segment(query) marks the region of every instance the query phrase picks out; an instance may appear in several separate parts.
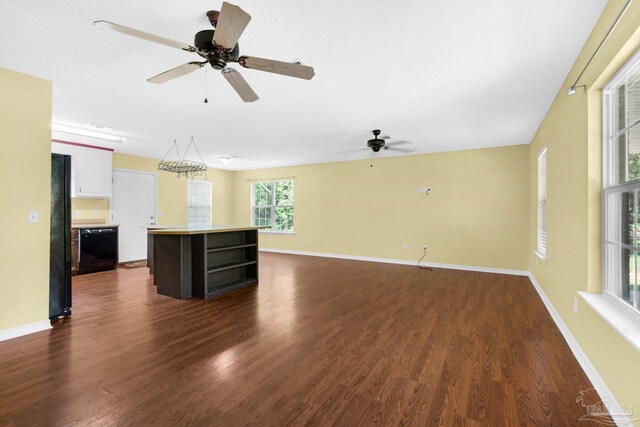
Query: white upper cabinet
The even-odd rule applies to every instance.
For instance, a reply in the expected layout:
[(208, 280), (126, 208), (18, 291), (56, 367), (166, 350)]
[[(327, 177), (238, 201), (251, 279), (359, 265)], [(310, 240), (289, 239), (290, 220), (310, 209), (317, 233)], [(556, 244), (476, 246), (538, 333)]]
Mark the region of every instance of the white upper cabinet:
[(71, 164), (72, 173), (71, 186), (72, 197), (101, 198), (110, 198), (112, 190), (112, 151), (52, 142), (52, 152), (55, 153), (71, 155), (72, 159)]

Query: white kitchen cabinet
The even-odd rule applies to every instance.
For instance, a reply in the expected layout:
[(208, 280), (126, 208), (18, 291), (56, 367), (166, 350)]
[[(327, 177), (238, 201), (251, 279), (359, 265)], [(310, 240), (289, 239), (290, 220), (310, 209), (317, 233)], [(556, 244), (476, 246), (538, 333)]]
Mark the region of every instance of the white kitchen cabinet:
[(52, 152), (62, 154), (71, 155), (72, 159), (71, 164), (72, 170), (71, 189), (72, 197), (99, 198), (110, 198), (112, 190), (112, 151), (101, 149), (58, 143), (54, 142), (52, 145)]

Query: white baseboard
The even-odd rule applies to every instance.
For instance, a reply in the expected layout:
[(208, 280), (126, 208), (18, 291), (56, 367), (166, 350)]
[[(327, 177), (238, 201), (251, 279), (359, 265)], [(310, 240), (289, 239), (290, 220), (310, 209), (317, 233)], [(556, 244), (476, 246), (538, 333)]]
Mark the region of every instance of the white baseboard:
[(0, 341), (2, 341), (14, 338), (33, 333), (53, 328), (52, 327), (50, 321), (51, 320), (44, 320), (11, 328), (0, 330)]
[[(532, 273), (529, 273), (529, 278), (544, 304), (547, 310), (565, 339), (575, 357), (601, 398), (608, 397), (615, 400), (615, 397), (580, 346), (559, 314)], [(623, 422), (616, 425), (625, 426), (634, 425), (631, 422), (625, 423)]]
[[(260, 247), (259, 251), (299, 255), (323, 257), (364, 261), (407, 265), (417, 266), (417, 260), (409, 260), (371, 257), (330, 253), (326, 253), (306, 251), (265, 248)], [(494, 273), (523, 276), (529, 276), (529, 272), (524, 270), (520, 270), (496, 268), (451, 264), (424, 262), (419, 265), (428, 267), (450, 269), (470, 271)]]

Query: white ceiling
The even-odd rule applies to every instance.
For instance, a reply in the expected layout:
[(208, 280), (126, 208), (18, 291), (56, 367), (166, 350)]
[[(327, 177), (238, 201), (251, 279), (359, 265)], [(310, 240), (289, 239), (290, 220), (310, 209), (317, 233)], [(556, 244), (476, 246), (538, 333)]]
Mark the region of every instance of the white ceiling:
[[(382, 129), (382, 134), (411, 142), (412, 154), (529, 143), (604, 6), (607, 0), (412, 0), (357, 0), (347, 1), (281, 0), (275, 1), (235, 0), (253, 18), (240, 40), (241, 54), (290, 61), (299, 57), (315, 68), (316, 76), (308, 81), (237, 67), (261, 99), (254, 103), (243, 103), (220, 74), (211, 68), (207, 70), (209, 104), (205, 104), (205, 69), (162, 85), (146, 83), (146, 79), (173, 67), (199, 59), (196, 55), (93, 27), (93, 20), (109, 21), (191, 44), (196, 31), (211, 28), (204, 14), (208, 9), (219, 9), (222, 1), (116, 0), (3, 0), (0, 4), (0, 66), (54, 81), (53, 117), (56, 122), (79, 125), (94, 123), (108, 126), (128, 139), (122, 144), (58, 133), (53, 137), (115, 148), (118, 152), (161, 158), (176, 137), (182, 150), (193, 135), (205, 161), (212, 166), (236, 170), (368, 158), (370, 154), (363, 150), (372, 128)], [(223, 155), (238, 156), (230, 165), (223, 165), (216, 157)], [(389, 150), (377, 156), (395, 155)]]

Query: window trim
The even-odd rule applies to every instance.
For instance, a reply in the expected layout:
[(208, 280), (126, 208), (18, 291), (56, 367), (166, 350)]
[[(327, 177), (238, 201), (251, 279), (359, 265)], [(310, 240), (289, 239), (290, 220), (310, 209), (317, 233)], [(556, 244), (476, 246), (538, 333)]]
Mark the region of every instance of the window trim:
[[(295, 184), (293, 179), (280, 178), (282, 179), (251, 180), (251, 197), (250, 201), (251, 211), (251, 222), (252, 226), (255, 226), (255, 207), (271, 207), (271, 212), (272, 224), (270, 228), (258, 229), (259, 233), (286, 235), (295, 235)], [(275, 219), (275, 207), (291, 207), (294, 211), (294, 225), (291, 231), (276, 230), (274, 229)], [(280, 182), (291, 182), (294, 188), (294, 204), (290, 205), (286, 205), (276, 206), (275, 201), (275, 191), (276, 183)], [(262, 206), (255, 205), (255, 185), (262, 183), (273, 183), (273, 191), (271, 203), (270, 205), (260, 205)]]
[(579, 291), (577, 292), (590, 307), (600, 316), (637, 351), (640, 352), (640, 317), (635, 309), (623, 302), (617, 297), (608, 292), (598, 293), (592, 293)]
[[(546, 260), (547, 254), (548, 215), (548, 205), (547, 182), (548, 171), (547, 160), (547, 147), (545, 146), (539, 150), (537, 157), (537, 202), (536, 206), (537, 210), (536, 239), (536, 249), (533, 253), (541, 260)], [(542, 215), (540, 205), (541, 199), (541, 186), (540, 188), (542, 177), (544, 180), (544, 205), (542, 209)], [(544, 223), (544, 242), (541, 246), (541, 230), (542, 226), (541, 222)], [(541, 167), (542, 161), (544, 164), (544, 177), (541, 176)], [(543, 221), (541, 221), (541, 217), (543, 217)]]
[[(613, 135), (609, 135), (613, 125), (614, 118), (612, 100), (615, 92), (622, 84), (626, 84), (627, 76), (640, 69), (640, 48), (631, 57), (602, 88), (602, 132), (601, 136), (602, 162), (602, 190), (601, 205), (602, 215), (601, 248), (602, 286), (601, 293), (594, 295), (605, 300), (588, 300), (589, 304), (606, 320), (610, 323), (620, 321), (614, 319), (610, 308), (615, 306), (617, 311), (632, 312), (636, 318), (640, 320), (640, 303), (637, 288), (639, 284), (634, 284), (630, 305), (616, 294), (609, 284), (607, 265), (607, 249), (609, 244), (640, 254), (640, 244), (628, 245), (622, 242), (610, 240), (607, 231), (610, 225), (610, 214), (607, 201), (612, 194), (634, 191), (634, 209), (637, 213), (637, 207), (640, 202), (637, 192), (640, 188), (640, 179), (614, 184), (616, 169), (611, 167), (612, 161), (611, 139), (618, 137), (638, 124), (640, 120), (636, 120), (632, 125), (625, 124), (624, 128)], [(611, 301), (608, 307), (601, 310), (598, 301)], [(636, 280), (638, 275), (637, 254), (635, 260)], [(625, 95), (625, 120), (627, 120), (627, 100)], [(628, 177), (628, 166), (625, 161), (625, 176)], [(627, 338), (624, 332), (616, 328), (620, 334)], [(616, 271), (620, 272), (619, 265)], [(638, 341), (634, 345), (638, 345)]]

